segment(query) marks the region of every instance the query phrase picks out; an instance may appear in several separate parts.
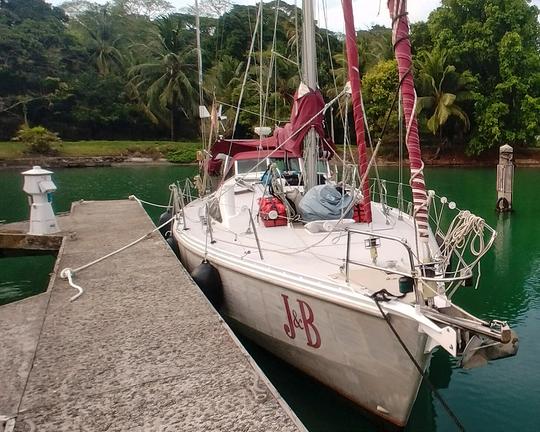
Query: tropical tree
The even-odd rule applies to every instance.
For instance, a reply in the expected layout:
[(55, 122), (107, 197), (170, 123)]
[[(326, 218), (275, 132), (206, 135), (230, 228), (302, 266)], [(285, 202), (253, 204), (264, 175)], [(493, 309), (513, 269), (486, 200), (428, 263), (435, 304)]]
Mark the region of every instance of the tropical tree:
[[(378, 63), (365, 74), (363, 78), (363, 86), (364, 104), (366, 108), (366, 116), (372, 137), (378, 137), (384, 129), (386, 132), (386, 141), (397, 142), (398, 132), (398, 118), (396, 106), (392, 111), (388, 117), (389, 112), (397, 91), (399, 82), (397, 64), (395, 60), (385, 60)], [(388, 118), (388, 125), (386, 122)]]
[(37, 110), (47, 107), (54, 96), (64, 91), (70, 74), (76, 73), (81, 65), (81, 48), (66, 30), (67, 17), (60, 8), (54, 7), (41, 0), (28, 0), (8, 1), (0, 0), (0, 134), (4, 139), (10, 138), (21, 123), (31, 122), (35, 119), (43, 123), (43, 115), (37, 115)]
[(538, 108), (540, 104), (540, 54), (539, 50), (540, 26), (538, 19), (539, 9), (526, 0), (442, 0), (442, 5), (430, 15), (427, 25), (430, 39), (435, 47), (443, 47), (447, 50), (449, 62), (461, 70), (469, 70), (479, 80), (478, 95), (475, 102), (472, 138), (467, 149), (472, 153), (479, 153), (488, 148), (508, 142), (519, 145), (533, 144), (540, 133), (540, 120), (538, 116)]
[(357, 37), (357, 43), (359, 55), (361, 73), (364, 73), (382, 61), (394, 59), (394, 56), (392, 42), (391, 29), (377, 25), (374, 25), (371, 29), (367, 30), (359, 31)]
[(104, 77), (109, 75), (115, 68), (122, 69), (123, 65), (123, 57), (120, 46), (123, 38), (118, 29), (118, 22), (120, 18), (111, 13), (110, 8), (106, 5), (91, 8), (76, 16), (73, 21), (73, 26), (74, 32), (79, 38), (82, 44), (86, 46), (94, 60), (96, 68), (99, 74)]
[(144, 94), (147, 111), (153, 121), (169, 125), (171, 141), (177, 139), (177, 126), (180, 112), (187, 118), (191, 117), (195, 110), (195, 92), (193, 83), (195, 72), (194, 56), (195, 52), (192, 44), (187, 42), (186, 32), (190, 31), (180, 16), (170, 15), (156, 21), (156, 28), (155, 39), (152, 43), (142, 46), (149, 60), (131, 67), (129, 73), (132, 85), (138, 90), (140, 95)]
[(436, 48), (431, 51), (422, 51), (419, 55), (416, 63), (417, 75), (417, 90), (419, 94), (417, 109), (419, 113), (424, 113), (427, 117), (427, 129), (435, 135), (439, 134), (440, 143), (443, 147), (448, 141), (448, 137), (443, 134), (443, 130), (448, 121), (452, 117), (458, 121), (466, 132), (470, 127), (469, 117), (460, 104), (472, 100), (474, 94), (472, 90), (475, 84), (475, 80), (469, 72), (458, 73), (453, 65), (448, 64), (446, 50)]
[(172, 4), (166, 0), (113, 0), (114, 8), (125, 15), (136, 15), (145, 16), (151, 18), (156, 18), (164, 15), (174, 10), (174, 8)]

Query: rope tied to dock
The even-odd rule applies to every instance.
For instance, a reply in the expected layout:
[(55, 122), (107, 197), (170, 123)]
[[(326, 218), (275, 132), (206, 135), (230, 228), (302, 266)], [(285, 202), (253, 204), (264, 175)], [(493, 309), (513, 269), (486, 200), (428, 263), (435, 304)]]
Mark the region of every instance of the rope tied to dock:
[(158, 204), (143, 200), (134, 195), (130, 195), (128, 198), (128, 199), (137, 201), (140, 205), (144, 204), (159, 208), (170, 209), (172, 206), (170, 202), (168, 205), (166, 205)]
[(74, 269), (68, 268), (64, 268), (60, 273), (60, 278), (68, 280), (69, 285), (77, 290), (77, 293), (68, 300), (72, 302), (79, 298), (84, 292), (83, 288), (72, 281), (75, 274), (119, 253), (137, 244), (146, 239), (151, 237), (152, 234), (177, 219), (177, 215), (174, 215), (166, 221), (149, 232), (128, 244), (114, 251), (88, 263)]

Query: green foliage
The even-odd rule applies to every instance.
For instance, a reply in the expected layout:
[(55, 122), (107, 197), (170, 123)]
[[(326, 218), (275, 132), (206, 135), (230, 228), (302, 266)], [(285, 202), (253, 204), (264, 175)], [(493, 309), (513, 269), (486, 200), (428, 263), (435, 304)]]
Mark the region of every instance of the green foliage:
[(390, 60), (394, 58), (392, 43), (391, 29), (376, 25), (369, 30), (365, 30), (359, 31), (357, 41), (361, 74), (366, 72), (382, 61)]
[[(461, 104), (465, 104), (475, 96), (473, 91), (476, 86), (476, 81), (468, 71), (461, 73), (457, 72), (455, 66), (447, 64), (447, 50), (436, 48), (430, 51), (423, 51), (418, 55), (416, 65), (417, 74), (416, 79), (418, 96), (417, 113), (424, 113), (427, 117), (426, 126), (433, 135), (439, 133), (441, 144), (448, 142), (456, 135), (462, 138), (464, 133), (470, 129), (470, 119)], [(454, 128), (445, 128), (452, 118), (456, 120), (450, 125)]]
[[(155, 159), (161, 158), (174, 151), (179, 147), (179, 143), (175, 142), (165, 141), (101, 141), (63, 141), (61, 147), (58, 148), (57, 156), (74, 157), (117, 156), (122, 156), (151, 157)], [(10, 159), (19, 158), (24, 156), (24, 149), (18, 141), (10, 141), (6, 142), (0, 142), (0, 159)], [(199, 143), (181, 143), (180, 145), (198, 148)]]
[(197, 151), (200, 150), (200, 145), (191, 143), (179, 143), (178, 148), (168, 153), (166, 157), (169, 162), (180, 163), (192, 163), (196, 161)]
[(26, 153), (52, 156), (58, 153), (58, 146), (62, 143), (57, 133), (52, 132), (42, 126), (30, 127), (27, 125), (22, 125), (13, 139), (13, 141), (17, 141), (27, 145)]
[(149, 61), (134, 65), (129, 72), (132, 86), (140, 97), (144, 91), (145, 98), (140, 100), (145, 107), (145, 111), (152, 121), (160, 122), (169, 126), (171, 140), (176, 140), (177, 117), (181, 111), (187, 118), (192, 117), (195, 111), (195, 95), (193, 82), (194, 76), (194, 54), (192, 36), (188, 31), (188, 21), (184, 15), (171, 15), (155, 21), (157, 29), (154, 41), (143, 47)]
[[(363, 82), (364, 104), (366, 111), (366, 115), (370, 123), (371, 137), (378, 138), (381, 134), (386, 123), (391, 104), (395, 97), (399, 82), (396, 60), (386, 60), (380, 62), (363, 76)], [(395, 142), (397, 137), (398, 127), (397, 102), (390, 116), (386, 128), (385, 137), (385, 141)]]
[(91, 56), (98, 72), (103, 77), (105, 77), (115, 70), (122, 71), (124, 60), (121, 50), (122, 36), (118, 28), (119, 17), (115, 16), (107, 6), (89, 9), (72, 22), (72, 31), (86, 48), (88, 52)]
[[(38, 123), (58, 132), (66, 139), (190, 139), (199, 136), (197, 59), (195, 49), (195, 20), (192, 13), (172, 14), (168, 0), (111, 0), (104, 4), (83, 0), (69, 0), (60, 8), (51, 6), (43, 0), (0, 0), (0, 138), (10, 138), (22, 122)], [(526, 0), (442, 0), (442, 5), (432, 13), (426, 23), (413, 23), (411, 39), (414, 51), (420, 127), (425, 138), (451, 144), (467, 143), (468, 152), (477, 153), (506, 142), (516, 145), (535, 145), (540, 134), (540, 29), (537, 9)], [(259, 124), (261, 110), (268, 118), (263, 122), (270, 126), (288, 119), (294, 93), (299, 83), (298, 55), (300, 48), (296, 27), (302, 28), (300, 9), (286, 3), (273, 1), (263, 5), (263, 33), (257, 36), (235, 136), (250, 136), (253, 126)], [(207, 106), (223, 104), (222, 134), (230, 136), (235, 115), (235, 107), (238, 102), (258, 6), (231, 5), (228, 0), (217, 0), (200, 23), (204, 76), (203, 101)], [(357, 33), (365, 106), (373, 137), (381, 132), (397, 85), (397, 73), (392, 51), (390, 30), (379, 25)], [(318, 27), (316, 37), (319, 86), (326, 101), (338, 94), (348, 79), (342, 36)], [(397, 141), (397, 109), (393, 110), (384, 141), (393, 144)], [(337, 142), (342, 135), (343, 106), (334, 110)], [(276, 11), (277, 21), (275, 45), (273, 39)]]
[(468, 152), (477, 154), (491, 147), (500, 145), (507, 142), (516, 145), (532, 145), (540, 131), (540, 122), (532, 112), (537, 106), (535, 101), (540, 97), (540, 55), (538, 49), (540, 38), (540, 26), (538, 22), (538, 9), (524, 0), (442, 0), (442, 6), (431, 14), (428, 23), (429, 33), (435, 47), (447, 49), (449, 62), (455, 65), (458, 70), (469, 70), (478, 80), (478, 96), (474, 107), (469, 113), (473, 129)]

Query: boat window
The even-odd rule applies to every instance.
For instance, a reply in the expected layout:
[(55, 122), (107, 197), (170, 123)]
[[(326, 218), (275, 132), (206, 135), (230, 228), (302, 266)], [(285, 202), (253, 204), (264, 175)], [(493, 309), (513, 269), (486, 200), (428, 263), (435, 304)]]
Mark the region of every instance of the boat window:
[(300, 172), (301, 171), (300, 167), (300, 163), (298, 158), (289, 158), (288, 160), (289, 170), (292, 171)]
[(323, 174), (327, 174), (329, 171), (329, 166), (328, 161), (323, 159), (319, 159), (318, 161), (317, 168), (317, 172)]
[(265, 159), (247, 159), (243, 160), (239, 160), (236, 162), (237, 166), (237, 174), (242, 174), (250, 172), (261, 172), (265, 171), (267, 167), (267, 163)]
[(277, 168), (280, 172), (289, 171), (301, 172), (300, 171), (300, 166), (299, 159), (297, 158), (289, 158), (285, 160), (286, 159), (280, 158), (270, 158), (270, 163), (275, 163)]
[(271, 164), (275, 164), (276, 167), (280, 172), (287, 171), (285, 160), (280, 158), (270, 158), (270, 162)]

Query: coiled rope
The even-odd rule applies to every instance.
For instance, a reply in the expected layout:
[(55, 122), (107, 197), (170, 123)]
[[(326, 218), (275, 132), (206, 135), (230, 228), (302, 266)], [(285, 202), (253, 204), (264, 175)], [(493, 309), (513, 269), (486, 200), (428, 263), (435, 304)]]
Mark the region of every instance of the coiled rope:
[(447, 249), (463, 248), (469, 241), (469, 248), (471, 253), (475, 256), (481, 256), (486, 252), (486, 248), (484, 240), (484, 231), (485, 221), (480, 217), (473, 214), (467, 210), (460, 211), (452, 221), (443, 242), (443, 246)]

